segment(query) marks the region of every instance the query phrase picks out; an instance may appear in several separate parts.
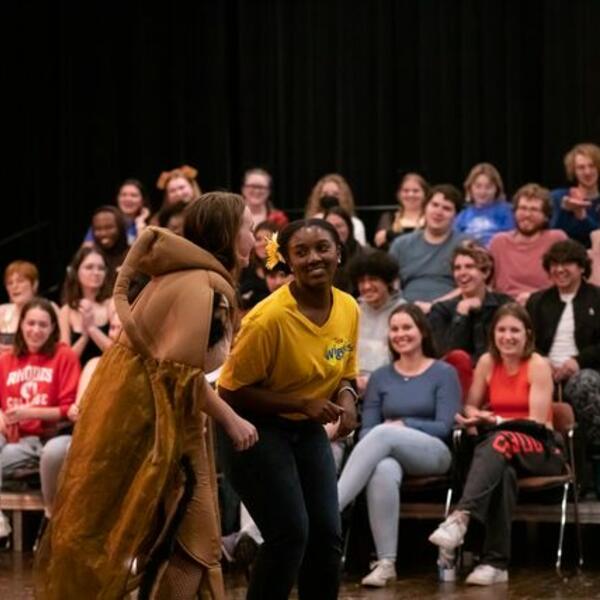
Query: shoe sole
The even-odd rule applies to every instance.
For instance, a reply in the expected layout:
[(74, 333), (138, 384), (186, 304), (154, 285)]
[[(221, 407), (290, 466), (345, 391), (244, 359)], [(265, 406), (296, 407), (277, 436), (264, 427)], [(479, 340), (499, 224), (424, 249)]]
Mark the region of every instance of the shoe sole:
[(508, 583), (508, 574), (505, 574), (491, 581), (475, 580), (469, 580), (469, 576), (465, 581), (466, 584), (471, 585), (484, 586), (488, 586), (501, 583)]

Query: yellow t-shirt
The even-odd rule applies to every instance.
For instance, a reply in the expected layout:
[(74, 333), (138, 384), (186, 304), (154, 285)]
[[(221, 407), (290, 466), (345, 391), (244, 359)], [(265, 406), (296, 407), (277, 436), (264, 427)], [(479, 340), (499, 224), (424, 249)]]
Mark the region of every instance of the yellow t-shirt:
[[(231, 391), (247, 386), (259, 386), (273, 391), (292, 395), (297, 394), (298, 398), (331, 399), (342, 379), (354, 379), (358, 374), (356, 352), (359, 312), (357, 304), (353, 297), (333, 287), (333, 302), (329, 318), (322, 326), (318, 326), (301, 313), (287, 284), (255, 306), (244, 318), (231, 353), (224, 366), (219, 379), (219, 385)], [(281, 415), (293, 419), (306, 418), (301, 413), (286, 413)]]

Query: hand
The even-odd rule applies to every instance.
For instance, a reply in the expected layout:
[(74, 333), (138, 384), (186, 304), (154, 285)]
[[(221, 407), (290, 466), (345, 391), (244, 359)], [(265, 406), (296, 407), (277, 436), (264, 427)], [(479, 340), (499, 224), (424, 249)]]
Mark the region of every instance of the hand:
[(580, 369), (579, 365), (574, 358), (568, 359), (553, 371), (553, 376), (555, 381), (561, 381), (569, 379), (573, 375), (577, 373)]
[(420, 308), (425, 315), (429, 314), (431, 310), (432, 306), (433, 303), (426, 302), (422, 301), (417, 301), (413, 303)]
[(338, 430), (335, 438), (344, 438), (351, 434), (358, 426), (358, 423), (354, 398), (347, 390), (338, 396), (338, 404), (343, 409), (343, 413), (340, 415), (338, 423)]
[(17, 407), (12, 407), (5, 411), (4, 415), (5, 421), (7, 425), (13, 425), (18, 423), (21, 421), (31, 419), (31, 411), (30, 407), (24, 406), (19, 406)]
[(224, 427), (227, 434), (232, 441), (235, 449), (239, 451), (243, 451), (248, 449), (258, 441), (258, 432), (253, 424), (234, 413), (234, 415), (230, 417)]
[(471, 427), (484, 424), (495, 425), (496, 423), (496, 415), (490, 411), (484, 410), (479, 410), (466, 417), (458, 413), (455, 416), (456, 423), (465, 427)]
[(67, 413), (67, 417), (74, 423), (76, 423), (79, 419), (80, 415), (80, 411), (79, 406), (75, 403), (74, 403), (69, 406)]
[(578, 219), (585, 219), (587, 208), (592, 204), (586, 197), (584, 192), (581, 188), (575, 187), (574, 188), (570, 188), (568, 196), (564, 196), (561, 203), (561, 208), (574, 213), (574, 216)]
[(330, 441), (334, 441), (339, 438), (338, 433), (340, 422), (338, 418), (338, 421), (334, 423), (328, 423), (324, 425), (324, 428), (328, 438)]
[(528, 300), (531, 295), (531, 292), (521, 292), (515, 298), (516, 302), (522, 306), (525, 306)]
[(147, 225), (147, 221), (150, 216), (150, 211), (147, 207), (143, 207), (140, 213), (134, 220), (136, 227), (138, 235)]
[(93, 309), (93, 305), (91, 301), (87, 299), (81, 299), (79, 305), (79, 309), (78, 309), (82, 319), (82, 332), (87, 333), (91, 327), (95, 327), (95, 321)]
[(331, 423), (335, 423), (344, 411), (344, 408), (330, 401), (321, 402), (313, 400), (306, 400), (302, 412), (310, 418), (317, 421), (322, 424)]
[(7, 425), (5, 417), (2, 411), (0, 411), (0, 435), (6, 435), (7, 431)]
[(477, 297), (463, 298), (458, 304), (456, 309), (459, 314), (466, 316), (472, 311), (476, 311), (481, 309), (481, 299)]
[(356, 385), (359, 395), (364, 393), (366, 390), (369, 378), (369, 374), (365, 373), (364, 374), (360, 374), (356, 379)]
[(374, 243), (377, 248), (382, 248), (380, 247), (384, 246), (387, 241), (387, 232), (385, 229), (381, 229), (376, 232), (376, 233), (374, 237)]

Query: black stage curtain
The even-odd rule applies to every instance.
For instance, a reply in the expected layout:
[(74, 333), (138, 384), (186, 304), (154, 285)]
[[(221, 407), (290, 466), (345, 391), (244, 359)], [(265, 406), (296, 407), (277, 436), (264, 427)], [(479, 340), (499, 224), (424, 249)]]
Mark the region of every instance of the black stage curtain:
[(65, 265), (81, 240), (95, 206), (112, 202), (118, 182), (130, 175), (144, 180), (159, 204), (155, 181), (161, 171), (186, 162), (198, 168), (202, 189), (238, 189), (242, 171), (257, 164), (274, 173), (274, 201), (284, 209), (301, 209), (315, 180), (326, 172), (339, 171), (349, 179), (359, 207), (392, 203), (399, 173), (416, 169), (433, 182), (451, 182), (460, 186), (472, 164), (485, 160), (498, 165), (510, 193), (529, 180), (556, 186), (564, 183), (562, 156), (578, 141), (600, 141), (600, 2), (596, 0), (323, 0), (319, 1), (233, 0), (188, 3), (108, 2), (22, 2), (3, 4), (3, 71), (7, 158), (3, 160), (5, 191), (0, 239), (3, 265), (17, 257), (32, 259), (41, 266), (45, 290), (61, 282)]

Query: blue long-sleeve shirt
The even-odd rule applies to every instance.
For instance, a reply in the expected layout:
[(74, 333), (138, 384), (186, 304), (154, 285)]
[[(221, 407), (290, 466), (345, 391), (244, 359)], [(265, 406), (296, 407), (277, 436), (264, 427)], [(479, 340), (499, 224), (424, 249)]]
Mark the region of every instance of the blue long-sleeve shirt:
[(591, 246), (590, 233), (600, 227), (600, 196), (591, 199), (591, 206), (586, 209), (586, 217), (583, 219), (577, 219), (572, 211), (569, 211), (562, 208), (561, 204), (563, 197), (569, 195), (569, 187), (552, 190), (551, 195), (553, 203), (553, 214), (549, 227), (563, 230), (570, 238), (578, 241), (588, 248)]
[(459, 213), (454, 222), (454, 229), (471, 237), (483, 245), (488, 246), (492, 238), (496, 233), (510, 230), (515, 228), (515, 222), (511, 205), (504, 200), (497, 200), (489, 204), (479, 207), (470, 204)]
[(364, 400), (362, 417), (361, 438), (373, 427), (389, 419), (402, 419), (405, 425), (422, 431), (445, 441), (449, 439), (454, 422), (455, 415), (461, 409), (461, 390), (457, 374), (454, 368), (443, 361), (437, 360), (419, 376), (406, 377), (397, 372), (393, 364), (387, 365), (376, 370), (370, 377)]

